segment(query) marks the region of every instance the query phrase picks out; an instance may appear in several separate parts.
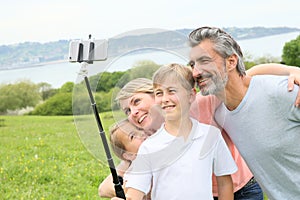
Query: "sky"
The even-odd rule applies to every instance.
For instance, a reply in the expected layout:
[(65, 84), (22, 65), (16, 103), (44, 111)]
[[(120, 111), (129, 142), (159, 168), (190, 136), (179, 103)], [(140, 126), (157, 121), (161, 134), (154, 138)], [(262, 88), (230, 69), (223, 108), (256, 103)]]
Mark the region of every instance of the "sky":
[(173, 30), (186, 28), (193, 29), (205, 25), (221, 27), (252, 27), (256, 26), (273, 27), (283, 27), (281, 26), (300, 28), (300, 2), (296, 0), (253, 0), (249, 1), (233, 0), (220, 0), (216, 1), (208, 0), (150, 0), (73, 0), (28, 0), (24, 1), (16, 0), (11, 0), (7, 1), (1, 0), (2, 4), (0, 11), (0, 45), (6, 45), (29, 41), (42, 43), (64, 39), (82, 39), (87, 38), (89, 34), (98, 39), (108, 39), (137, 29), (154, 28), (169, 30)]

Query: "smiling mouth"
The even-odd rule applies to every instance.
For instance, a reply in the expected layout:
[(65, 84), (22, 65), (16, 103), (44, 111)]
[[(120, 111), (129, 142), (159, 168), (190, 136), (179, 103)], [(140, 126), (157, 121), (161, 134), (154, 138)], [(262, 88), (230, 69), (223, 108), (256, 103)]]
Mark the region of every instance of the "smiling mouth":
[(144, 115), (140, 118), (139, 118), (138, 122), (140, 125), (147, 116), (146, 114)]
[(166, 105), (168, 106), (163, 106), (162, 109), (165, 110), (170, 109), (175, 107), (175, 105)]
[(206, 86), (208, 81), (209, 81), (209, 78), (206, 78), (202, 79), (198, 79), (198, 83), (197, 84), (199, 88), (205, 87)]
[(207, 78), (200, 80), (199, 83), (202, 83), (208, 80), (208, 78)]

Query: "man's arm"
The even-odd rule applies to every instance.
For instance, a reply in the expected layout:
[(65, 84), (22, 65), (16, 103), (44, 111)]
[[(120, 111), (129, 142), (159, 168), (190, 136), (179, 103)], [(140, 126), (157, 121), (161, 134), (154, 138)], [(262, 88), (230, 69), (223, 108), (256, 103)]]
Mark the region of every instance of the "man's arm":
[[(294, 84), (300, 85), (300, 67), (290, 66), (284, 65), (282, 64), (271, 63), (267, 64), (262, 64), (254, 66), (246, 71), (247, 75), (251, 76), (258, 75), (264, 75), (268, 74), (273, 75), (284, 75), (289, 76), (288, 83), (288, 91), (292, 91), (294, 88)], [(298, 90), (298, 94), (294, 103), (296, 107), (300, 107), (300, 90)]]
[(299, 75), (300, 71), (300, 68), (296, 66), (290, 66), (282, 64), (273, 63), (270, 63), (266, 64), (262, 64), (256, 65), (252, 67), (246, 71), (247, 75), (253, 76), (256, 75), (263, 75), (267, 74), (278, 75), (289, 75), (294, 73)]
[(233, 189), (233, 185), (231, 175), (225, 175), (223, 176), (216, 176), (218, 188), (218, 200), (233, 200), (234, 198)]

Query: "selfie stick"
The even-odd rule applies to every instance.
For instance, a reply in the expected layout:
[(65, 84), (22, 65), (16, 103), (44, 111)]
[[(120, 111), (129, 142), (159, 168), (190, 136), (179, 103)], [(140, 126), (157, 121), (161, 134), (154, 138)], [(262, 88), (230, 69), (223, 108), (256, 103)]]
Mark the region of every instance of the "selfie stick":
[[(94, 45), (91, 41), (89, 51), (89, 58), (86, 62), (82, 60), (83, 56), (83, 44), (79, 44), (79, 48), (77, 62), (81, 63), (81, 71), (84, 77), (84, 78), (89, 95), (94, 114), (98, 127), (99, 131), (103, 144), (107, 159), (113, 179), (113, 180), (116, 196), (125, 199), (125, 194), (117, 174), (112, 156), (111, 155), (110, 151), (105, 134), (96, 105), (91, 89), (87, 75), (87, 68), (86, 70), (87, 65), (93, 63), (93, 59)], [(89, 39), (91, 39), (91, 36), (89, 36)]]

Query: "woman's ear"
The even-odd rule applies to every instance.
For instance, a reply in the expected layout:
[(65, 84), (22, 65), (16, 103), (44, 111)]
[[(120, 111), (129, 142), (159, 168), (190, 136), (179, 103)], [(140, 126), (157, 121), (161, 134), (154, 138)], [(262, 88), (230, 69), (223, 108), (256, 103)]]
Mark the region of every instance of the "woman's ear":
[(190, 102), (191, 104), (194, 100), (195, 102), (196, 96), (196, 92), (197, 94), (196, 88), (192, 88), (191, 92), (190, 96), (191, 94), (190, 98)]
[(227, 71), (229, 72), (233, 70), (236, 70), (236, 68), (238, 61), (238, 56), (235, 54), (233, 54), (226, 59), (226, 63)]
[(129, 152), (124, 152), (122, 155), (122, 156), (125, 160), (132, 161), (136, 158), (136, 154)]

